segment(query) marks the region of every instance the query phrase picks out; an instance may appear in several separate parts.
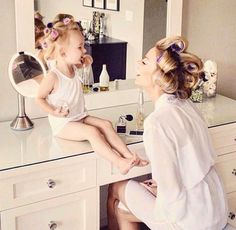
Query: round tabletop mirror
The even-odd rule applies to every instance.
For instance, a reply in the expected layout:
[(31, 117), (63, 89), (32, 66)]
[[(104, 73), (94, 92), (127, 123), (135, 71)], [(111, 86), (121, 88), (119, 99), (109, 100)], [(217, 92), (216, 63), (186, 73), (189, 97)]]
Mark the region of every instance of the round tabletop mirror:
[(39, 85), (42, 79), (46, 74), (46, 70), (41, 60), (35, 56), (31, 54), (24, 52), (19, 52), (12, 57), (9, 64), (9, 77), (11, 82), (13, 86), (19, 94), (20, 94), (27, 97), (36, 97)]
[(10, 127), (14, 130), (19, 130), (24, 131), (33, 128), (33, 123), (28, 117), (25, 112), (25, 102), (24, 97), (36, 97), (39, 87), (39, 85), (42, 79), (46, 74), (46, 70), (42, 62), (35, 56), (29, 53), (24, 52), (20, 52), (16, 54), (11, 58), (8, 68), (10, 80), (13, 86), (18, 93), (18, 114), (15, 119), (11, 122)]

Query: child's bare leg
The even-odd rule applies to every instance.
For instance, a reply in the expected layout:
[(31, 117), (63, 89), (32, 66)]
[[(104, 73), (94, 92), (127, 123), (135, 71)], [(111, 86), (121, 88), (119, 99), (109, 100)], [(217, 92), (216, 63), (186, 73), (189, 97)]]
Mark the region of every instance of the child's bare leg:
[(85, 123), (88, 124), (92, 125), (98, 128), (103, 134), (107, 140), (110, 145), (123, 156), (126, 158), (135, 158), (141, 166), (147, 165), (148, 162), (145, 160), (141, 160), (137, 155), (130, 152), (126, 145), (122, 140), (117, 134), (114, 129), (110, 121), (95, 117), (91, 116), (87, 116), (84, 120)]
[(126, 158), (130, 158), (134, 156), (133, 155), (121, 139), (117, 134), (114, 129), (110, 121), (101, 119), (96, 117), (91, 116), (87, 116), (84, 121), (87, 125), (88, 124), (92, 125), (96, 127), (103, 133), (107, 140), (110, 145), (121, 154)]
[(127, 159), (123, 158), (114, 152), (109, 144), (107, 143), (102, 134), (97, 128), (87, 124), (85, 124), (81, 122), (69, 122), (56, 136), (64, 139), (77, 141), (88, 140), (90, 143), (94, 151), (115, 165), (119, 170), (122, 174), (126, 174), (134, 165), (135, 163), (133, 159)]

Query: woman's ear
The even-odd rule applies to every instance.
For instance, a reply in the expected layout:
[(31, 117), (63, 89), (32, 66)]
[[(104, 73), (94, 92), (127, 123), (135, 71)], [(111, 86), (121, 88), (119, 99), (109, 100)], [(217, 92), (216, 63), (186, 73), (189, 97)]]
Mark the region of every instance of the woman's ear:
[(152, 78), (153, 84), (156, 85), (158, 81), (158, 79), (160, 79), (163, 75), (164, 73), (159, 69), (158, 69), (153, 73)]

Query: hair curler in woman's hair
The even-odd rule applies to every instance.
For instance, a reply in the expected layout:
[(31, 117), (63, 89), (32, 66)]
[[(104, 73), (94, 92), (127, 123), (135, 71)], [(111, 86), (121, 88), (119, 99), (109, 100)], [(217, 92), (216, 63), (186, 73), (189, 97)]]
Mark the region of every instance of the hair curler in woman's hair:
[(185, 51), (187, 50), (188, 44), (187, 40), (178, 36), (174, 36), (176, 37), (165, 38), (156, 43), (156, 47), (159, 55), (156, 58), (157, 64), (160, 71), (154, 81), (167, 93), (171, 93), (182, 99), (190, 97), (192, 88), (197, 81), (199, 77), (200, 72), (203, 66), (201, 60), (196, 56)]
[(181, 41), (180, 45), (176, 44), (172, 44), (170, 47), (170, 49), (171, 51), (179, 54), (180, 53), (183, 51), (183, 47), (184, 47), (183, 43)]

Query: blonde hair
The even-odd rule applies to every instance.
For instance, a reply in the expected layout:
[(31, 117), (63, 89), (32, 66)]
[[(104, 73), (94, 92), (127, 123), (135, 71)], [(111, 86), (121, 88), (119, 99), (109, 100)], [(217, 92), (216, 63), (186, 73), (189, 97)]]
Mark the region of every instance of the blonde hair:
[(182, 37), (178, 36), (174, 36), (176, 37), (165, 38), (157, 42), (155, 46), (160, 53), (160, 54), (157, 58), (158, 69), (155, 80), (157, 84), (161, 87), (163, 91), (167, 93), (174, 94), (181, 99), (188, 99), (191, 95), (192, 89), (198, 80), (198, 79), (203, 67), (203, 63), (196, 55), (186, 52), (188, 45), (188, 41)]
[(38, 18), (34, 18), (34, 22), (35, 36), (35, 47), (36, 49), (40, 49), (42, 48), (41, 46), (40, 39), (44, 37), (44, 30), (46, 26), (45, 25), (42, 20)]
[(66, 18), (73, 19), (74, 21), (74, 17), (72, 15), (63, 13), (60, 13), (56, 15), (53, 20), (52, 23), (55, 24), (58, 22), (64, 22), (62, 21)]
[(51, 28), (46, 28), (44, 32), (45, 33), (45, 37), (44, 44), (45, 42), (44, 59), (46, 60), (51, 59), (55, 59), (57, 55), (57, 48), (56, 50), (57, 45), (58, 45), (62, 46), (68, 38), (68, 32), (71, 31), (77, 31), (81, 32), (81, 29), (79, 23), (75, 22), (73, 17), (71, 15), (70, 19), (69, 17), (62, 18), (61, 20), (53, 22)]

